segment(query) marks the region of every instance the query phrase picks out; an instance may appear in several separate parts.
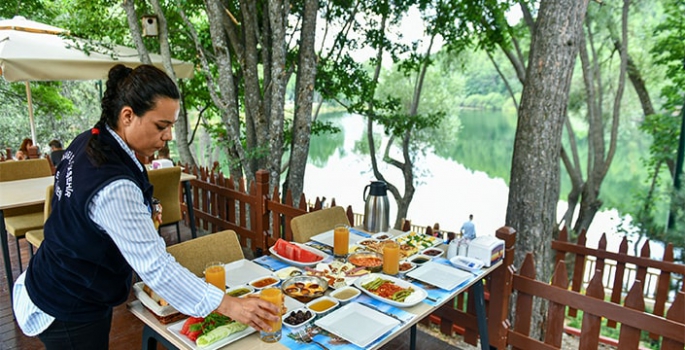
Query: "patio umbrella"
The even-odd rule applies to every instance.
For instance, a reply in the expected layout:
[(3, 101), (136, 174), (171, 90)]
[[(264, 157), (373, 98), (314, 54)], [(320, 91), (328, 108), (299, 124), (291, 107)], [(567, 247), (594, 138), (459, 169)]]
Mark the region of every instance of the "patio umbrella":
[[(109, 69), (117, 63), (132, 67), (142, 64), (135, 49), (118, 45), (103, 45), (70, 36), (68, 30), (29, 20), (19, 15), (10, 20), (0, 20), (0, 73), (8, 82), (25, 81), (32, 138), (35, 145), (36, 141), (30, 86), (30, 81), (89, 80), (97, 80), (106, 79)], [(180, 78), (192, 78), (194, 67), (192, 63), (171, 59), (176, 76)], [(155, 54), (149, 54), (153, 65), (163, 69), (162, 56)]]

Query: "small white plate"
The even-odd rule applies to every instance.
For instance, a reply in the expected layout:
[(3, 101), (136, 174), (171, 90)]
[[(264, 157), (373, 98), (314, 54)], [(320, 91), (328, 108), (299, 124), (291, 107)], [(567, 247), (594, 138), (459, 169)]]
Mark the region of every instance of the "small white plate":
[[(278, 277), (269, 275), (269, 276), (260, 277), (249, 282), (248, 285), (252, 287), (257, 290), (259, 290), (274, 286), (280, 282), (279, 278)], [(266, 279), (270, 279), (273, 280), (269, 283), (265, 284), (261, 286), (256, 286), (255, 283)]]
[(480, 270), (485, 264), (480, 260), (475, 258), (471, 258), (462, 256), (455, 256), (450, 259), (450, 263), (454, 266), (461, 269), (472, 272)]
[[(427, 292), (422, 288), (411, 283), (388, 275), (376, 273), (372, 273), (372, 274), (358, 278), (353, 285), (371, 297), (391, 305), (399, 307), (409, 307), (418, 304), (426, 298)], [(402, 288), (412, 288), (414, 291), (402, 302), (396, 301), (382, 297), (364, 288), (363, 285), (376, 279), (377, 277), (391, 282)]]
[(299, 271), (299, 275), (303, 275), (304, 271), (301, 269), (297, 267), (291, 266), (289, 266), (278, 270), (273, 273), (274, 276), (282, 280), (284, 280), (297, 275), (298, 274), (293, 274), (294, 272)]
[(421, 254), (428, 256), (434, 259), (438, 257), (440, 257), (444, 255), (444, 250), (441, 249), (436, 247), (430, 247), (432, 248), (428, 248), (421, 251)]
[(255, 292), (255, 288), (253, 286), (249, 285), (239, 285), (241, 286), (236, 286), (228, 289), (225, 293), (231, 295), (231, 292), (237, 291), (241, 289), (247, 290), (248, 291), (243, 294), (239, 295), (240, 298), (244, 297)]
[(338, 336), (364, 349), (373, 342), (400, 324), (400, 321), (372, 309), (356, 303), (350, 303), (315, 321), (315, 324), (325, 330)]
[(449, 266), (430, 261), (407, 273), (407, 276), (432, 285), (445, 290), (452, 290), (468, 279), (475, 277), (471, 274)]
[(327, 259), (329, 255), (315, 248), (302, 244), (294, 242), (288, 242), (295, 245), (296, 245), (302, 249), (306, 250), (321, 257), (321, 260), (313, 262), (302, 262), (296, 261), (286, 258), (282, 256), (277, 253), (273, 246), (269, 248), (269, 250), (273, 256), (289, 264), (294, 266), (301, 267), (313, 266)]
[(385, 240), (392, 239), (394, 236), (391, 234), (387, 232), (381, 232), (374, 234), (371, 236), (372, 238), (380, 241)]

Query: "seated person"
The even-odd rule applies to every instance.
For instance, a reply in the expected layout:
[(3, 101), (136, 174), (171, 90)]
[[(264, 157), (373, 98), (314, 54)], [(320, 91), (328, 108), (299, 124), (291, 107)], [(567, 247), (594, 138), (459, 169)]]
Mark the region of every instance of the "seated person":
[[(22, 142), (17, 152), (17, 153), (21, 151), (22, 152), (24, 157), (23, 159), (27, 159), (29, 155), (29, 147), (33, 146), (33, 140), (29, 138), (24, 138)], [(16, 154), (15, 155), (15, 159), (17, 159), (18, 158)]]
[(64, 153), (63, 147), (60, 141), (58, 140), (53, 140), (49, 142), (49, 145), (51, 149), (50, 158), (54, 166), (57, 167), (61, 160)]
[(26, 153), (20, 150), (18, 150), (15, 154), (14, 159), (17, 160), (26, 160), (27, 158)]

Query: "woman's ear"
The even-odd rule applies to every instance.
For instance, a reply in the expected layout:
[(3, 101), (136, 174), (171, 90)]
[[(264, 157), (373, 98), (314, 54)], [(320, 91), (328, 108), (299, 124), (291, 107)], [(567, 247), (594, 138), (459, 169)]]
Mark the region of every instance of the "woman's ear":
[(131, 125), (132, 122), (135, 117), (131, 107), (127, 106), (124, 106), (121, 110), (119, 114), (119, 122), (120, 120), (122, 126), (127, 126)]

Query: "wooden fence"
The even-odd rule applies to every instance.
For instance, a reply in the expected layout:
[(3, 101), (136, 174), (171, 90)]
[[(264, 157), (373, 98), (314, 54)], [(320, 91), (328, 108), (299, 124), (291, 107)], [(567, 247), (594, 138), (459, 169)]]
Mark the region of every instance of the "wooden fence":
[[(258, 254), (266, 251), (268, 247), (272, 246), (279, 237), (292, 241), (291, 219), (299, 215), (322, 208), (323, 203), (317, 197), (314, 206), (308, 207), (306, 196), (302, 194), (298, 207), (294, 207), (291, 192), (287, 193), (283, 202), (277, 188), (273, 193), (269, 193), (269, 173), (262, 169), (255, 174), (255, 180), (247, 189), (244, 178), (235, 181), (231, 178), (225, 178), (222, 173), (218, 173), (206, 168), (195, 168), (192, 172), (197, 178), (191, 182), (195, 223), (196, 227), (206, 232), (216, 232), (227, 229), (235, 230), (238, 235), (242, 246)], [(350, 222), (354, 222), (354, 216), (352, 208), (348, 206), (347, 215)], [(188, 212), (184, 202), (182, 210)], [(336, 206), (334, 198), (330, 206)], [(237, 188), (234, 183), (238, 184)]]
[[(496, 232), (496, 236), (505, 241), (505, 261), (486, 281), (489, 332), (491, 347), (502, 349), (510, 346), (514, 349), (560, 349), (566, 314), (574, 317), (578, 309), (583, 311), (582, 328), (580, 332), (580, 349), (595, 349), (600, 340), (601, 319), (607, 319), (609, 326), (621, 325), (620, 334), (617, 345), (619, 349), (638, 349), (641, 330), (648, 331), (653, 340), (661, 340), (661, 349), (682, 349), (685, 344), (685, 293), (682, 289), (682, 282), (685, 266), (672, 262), (672, 247), (667, 247), (664, 261), (652, 260), (644, 249), (641, 257), (628, 256), (623, 249), (618, 253), (607, 252), (601, 242), (599, 249), (592, 249), (584, 246), (584, 234), (577, 244), (568, 243), (565, 232), (551, 244), (557, 251), (555, 272), (551, 283), (536, 280), (533, 256), (529, 253), (517, 274), (513, 262), (516, 231), (504, 226)], [(424, 322), (438, 322), (442, 332), (450, 335), (455, 331), (464, 330), (464, 341), (475, 345), (477, 340), (475, 308), (467, 293), (465, 303), (463, 295), (455, 298), (454, 303), (447, 303)], [(540, 341), (530, 337), (532, 307), (534, 297), (549, 301), (545, 339)], [(650, 311), (645, 306), (643, 281), (648, 268), (660, 270), (658, 284), (663, 287), (657, 291), (654, 309)], [(609, 259), (617, 260), (617, 267), (613, 281), (620, 281), (614, 287), (609, 300), (605, 300), (605, 287), (602, 283), (603, 277), (603, 262)], [(597, 267), (583, 295), (580, 287), (584, 273), (585, 259), (593, 255), (597, 260)], [(632, 283), (621, 285), (626, 264), (634, 264), (638, 272)], [(574, 271), (569, 288), (566, 253), (574, 255), (573, 263)], [(681, 285), (681, 290), (672, 293), (674, 297), (668, 306), (668, 285)], [(509, 311), (514, 304), (516, 312), (513, 321), (509, 317)], [(620, 292), (627, 289), (627, 295)]]

